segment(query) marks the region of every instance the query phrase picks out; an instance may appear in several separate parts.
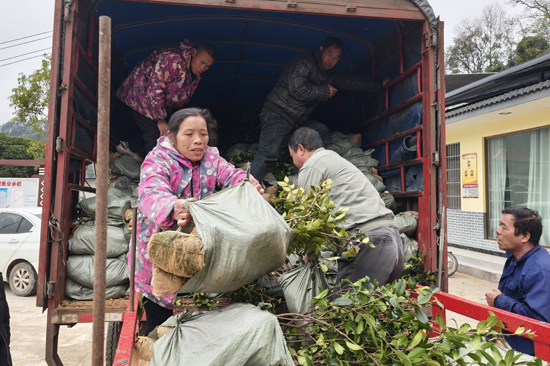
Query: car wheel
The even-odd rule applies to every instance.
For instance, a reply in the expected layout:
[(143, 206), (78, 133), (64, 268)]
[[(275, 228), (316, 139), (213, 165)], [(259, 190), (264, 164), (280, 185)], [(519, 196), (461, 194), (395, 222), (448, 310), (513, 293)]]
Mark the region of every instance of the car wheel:
[(35, 271), (31, 264), (27, 262), (22, 262), (15, 265), (10, 272), (9, 279), (9, 284), (12, 291), (18, 296), (24, 297), (36, 294), (37, 276)]

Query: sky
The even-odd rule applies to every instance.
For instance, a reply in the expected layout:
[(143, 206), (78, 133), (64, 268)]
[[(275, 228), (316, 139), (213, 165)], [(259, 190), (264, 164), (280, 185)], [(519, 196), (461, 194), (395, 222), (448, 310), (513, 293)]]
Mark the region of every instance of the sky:
[[(8, 98), (11, 94), (13, 88), (17, 87), (17, 81), (19, 73), (30, 74), (41, 66), (41, 57), (35, 57), (45, 52), (49, 53), (52, 46), (51, 32), (12, 42), (9, 41), (46, 32), (53, 31), (53, 22), (54, 0), (23, 0), (21, 1), (2, 1), (0, 17), (0, 125), (12, 119), (14, 110), (10, 107)], [(453, 30), (465, 18), (471, 18), (480, 16), (484, 6), (497, 2), (501, 3), (510, 14), (515, 14), (522, 10), (518, 7), (512, 7), (503, 0), (462, 0), (458, 1), (446, 0), (429, 0), (435, 13), (445, 24), (445, 46), (452, 44)], [(30, 57), (34, 58), (19, 62), (18, 61)], [(22, 44), (30, 41), (34, 42)], [(44, 51), (34, 52), (45, 49)], [(10, 65), (6, 64), (16, 62)]]

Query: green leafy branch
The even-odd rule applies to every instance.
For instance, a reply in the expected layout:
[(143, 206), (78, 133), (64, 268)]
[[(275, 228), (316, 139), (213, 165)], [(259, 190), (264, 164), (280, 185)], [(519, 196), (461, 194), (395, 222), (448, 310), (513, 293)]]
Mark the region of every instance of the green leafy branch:
[(332, 187), (332, 180), (322, 181), (319, 185), (312, 185), (307, 193), (302, 187), (296, 188), (290, 184), (287, 176), (284, 181), (278, 183), (281, 188), (279, 195), (273, 202), (293, 231), (294, 236), (288, 248), (288, 253), (307, 253), (310, 259), (316, 261), (320, 258), (320, 252), (326, 250), (336, 252), (348, 244), (349, 249), (342, 254), (350, 257), (355, 256), (361, 248), (353, 243), (362, 238), (361, 243), (372, 246), (366, 236), (360, 233), (352, 233), (346, 230), (344, 226), (346, 213), (350, 208), (336, 208), (333, 202), (328, 195)]
[[(494, 343), (483, 341), (486, 336), (502, 335), (500, 327), (504, 326), (493, 313), (489, 313), (490, 317), (473, 328), (466, 324), (457, 329), (446, 326), (439, 314), (436, 320), (440, 333), (438, 337), (433, 337), (434, 328), (422, 309), (437, 301), (432, 295), (438, 291), (436, 287), (425, 287), (408, 290), (404, 280), (380, 287), (363, 279), (355, 283), (350, 283), (347, 291), (336, 296), (327, 290), (315, 297), (312, 308), (305, 314), (281, 314), (277, 316), (284, 331), (291, 354), (302, 365), (316, 366), (321, 365), (404, 365), (408, 366), (425, 365), (433, 366), (478, 364), (483, 365), (519, 365), (542, 366), (542, 361), (536, 358), (531, 361), (519, 361), (520, 355), (511, 350), (501, 357)], [(519, 327), (515, 334), (533, 334)], [(416, 293), (417, 299), (412, 297), (410, 293)]]

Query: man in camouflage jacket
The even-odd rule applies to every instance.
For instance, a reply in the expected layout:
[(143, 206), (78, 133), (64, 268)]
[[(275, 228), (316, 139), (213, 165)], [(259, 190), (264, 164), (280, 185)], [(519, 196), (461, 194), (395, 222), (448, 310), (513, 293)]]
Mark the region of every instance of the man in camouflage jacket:
[(382, 89), (382, 82), (352, 75), (340, 75), (333, 69), (340, 59), (345, 47), (344, 43), (338, 38), (329, 36), (318, 50), (305, 52), (297, 56), (284, 67), (275, 87), (268, 96), (260, 115), (261, 131), (258, 151), (252, 163), (251, 174), (261, 180), (267, 172), (267, 164), (278, 159), (279, 150), (285, 137), (299, 127), (310, 127), (317, 131), (325, 141), (328, 136), (328, 128), (323, 124), (309, 119), (310, 115), (320, 102), (326, 101), (337, 93), (338, 88), (355, 91), (374, 92)]

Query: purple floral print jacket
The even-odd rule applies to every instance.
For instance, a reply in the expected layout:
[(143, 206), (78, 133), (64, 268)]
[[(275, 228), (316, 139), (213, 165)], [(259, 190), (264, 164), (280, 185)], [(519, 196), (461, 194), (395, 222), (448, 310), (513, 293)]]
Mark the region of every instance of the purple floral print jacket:
[(151, 236), (156, 233), (171, 228), (175, 223), (172, 216), (174, 204), (177, 199), (194, 197), (199, 200), (213, 194), (215, 189), (218, 185), (224, 188), (240, 183), (246, 178), (246, 173), (242, 170), (236, 168), (220, 156), (217, 148), (208, 146), (204, 156), (198, 165), (194, 166), (174, 148), (168, 137), (163, 136), (158, 139), (158, 144), (146, 157), (141, 167), (140, 178), (137, 221), (135, 290), (150, 300), (168, 309), (173, 308), (174, 295), (160, 298), (153, 296), (151, 287), (152, 265), (147, 252), (147, 245)]
[(141, 114), (155, 121), (164, 120), (167, 116), (166, 107), (181, 108), (186, 104), (193, 94), (200, 80), (200, 76), (192, 80), (190, 67), (191, 55), (194, 48), (191, 42), (185, 40), (179, 44), (179, 48), (168, 48), (156, 50), (144, 60), (137, 64), (116, 92), (116, 96), (124, 103)]

